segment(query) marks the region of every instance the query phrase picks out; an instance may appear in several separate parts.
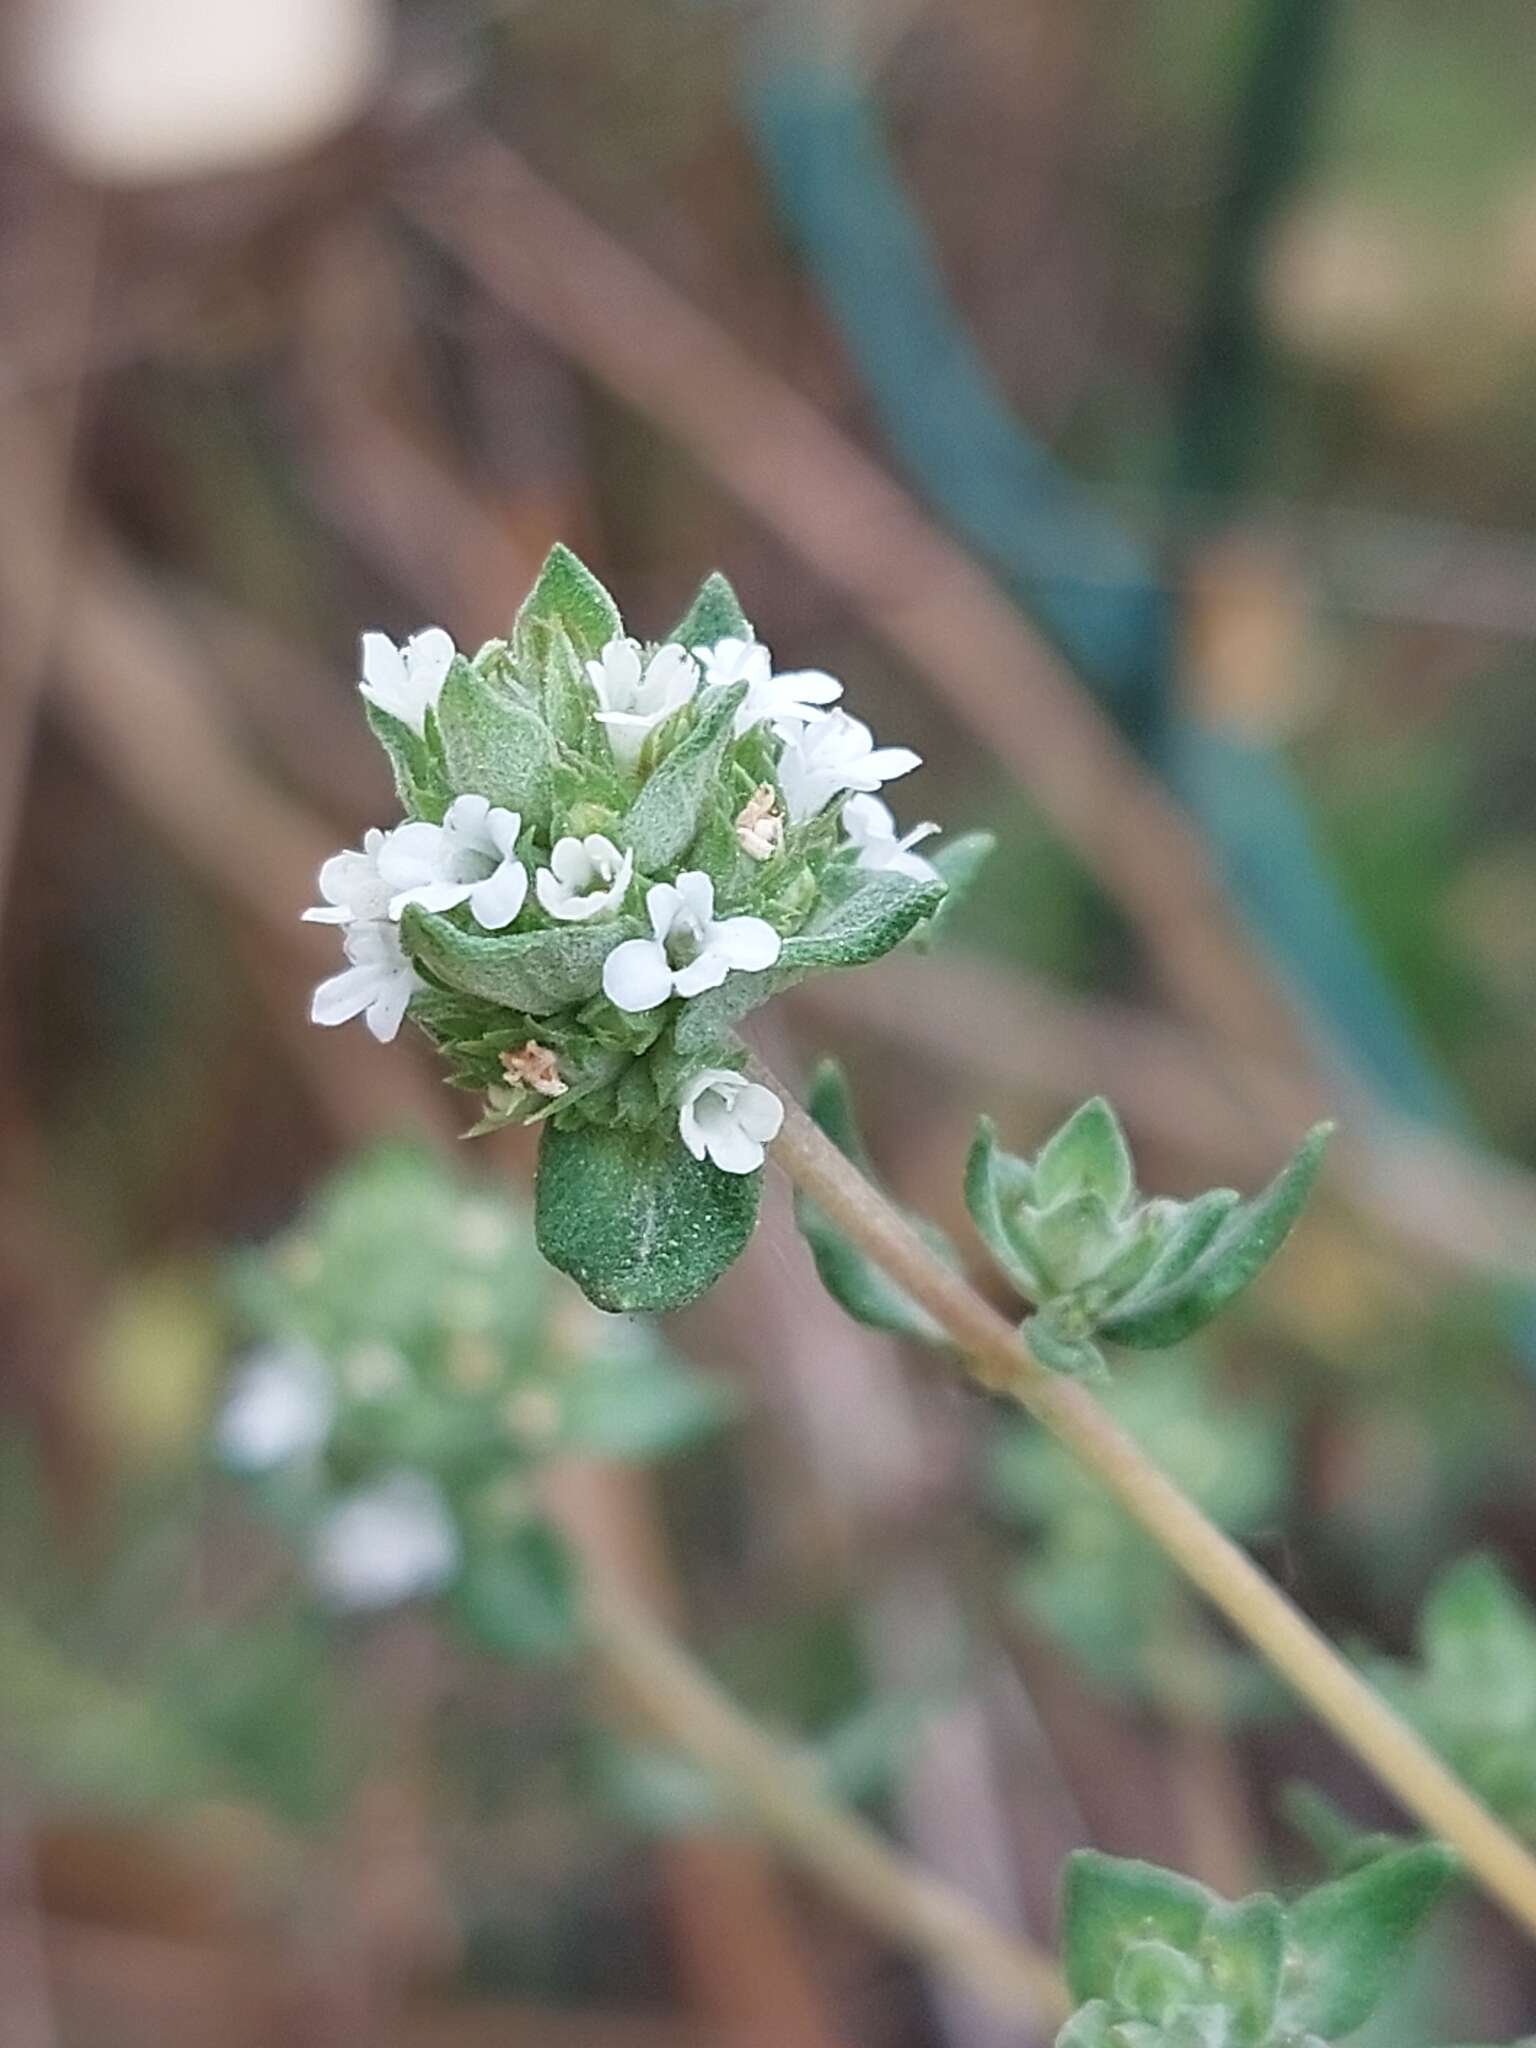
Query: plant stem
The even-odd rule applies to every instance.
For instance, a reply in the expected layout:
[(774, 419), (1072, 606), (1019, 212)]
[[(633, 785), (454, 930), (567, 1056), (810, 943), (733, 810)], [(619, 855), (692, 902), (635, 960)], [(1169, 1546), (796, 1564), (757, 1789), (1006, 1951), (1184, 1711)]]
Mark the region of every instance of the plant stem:
[(999, 1930), (958, 1893), (930, 1878), (891, 1848), (873, 1828), (825, 1796), (810, 1761), (786, 1748), (748, 1719), (633, 1598), (599, 1575), (588, 1585), (587, 1620), (595, 1648), (633, 1702), (688, 1757), (706, 1770), (731, 1804), (745, 1809), (772, 1838), (866, 1920), (941, 1968), (1006, 2014), (1038, 2013), (1055, 2024), (1070, 2012), (1070, 2002), (1055, 1966), (1043, 1955)]
[(962, 1354), (974, 1382), (1023, 1406), (1090, 1469), (1230, 1622), (1420, 1821), (1459, 1852), (1467, 1867), (1527, 1930), (1536, 1935), (1536, 1862), (1363, 1680), (1273, 1583), (1143, 1453), (1082, 1386), (1041, 1366), (1019, 1333), (961, 1277), (933, 1254), (910, 1225), (833, 1145), (772, 1075), (753, 1060), (750, 1072), (784, 1100), (785, 1122), (772, 1150), (778, 1165), (842, 1232), (940, 1323)]

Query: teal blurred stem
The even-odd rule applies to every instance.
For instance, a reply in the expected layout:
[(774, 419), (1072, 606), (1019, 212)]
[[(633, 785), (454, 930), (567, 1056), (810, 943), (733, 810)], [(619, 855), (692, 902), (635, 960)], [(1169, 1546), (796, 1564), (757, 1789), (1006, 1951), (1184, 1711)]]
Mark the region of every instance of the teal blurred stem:
[[(899, 181), (874, 114), (857, 81), (834, 64), (791, 56), (765, 39), (743, 87), (743, 107), (785, 226), (814, 277), (894, 452), (929, 504), (988, 562), (1193, 812), (1233, 898), (1304, 1000), (1322, 1050), (1402, 1115), (1460, 1125), (1458, 1102), (1336, 888), (1314, 836), (1301, 790), (1276, 750), (1199, 727), (1173, 703), (1176, 605), (1157, 564), (1011, 412), (948, 298), (929, 238)], [(1271, 0), (1257, 35), (1245, 106), (1268, 109), (1257, 131), (1265, 163), (1236, 176), (1201, 319), (1175, 467), (1181, 483), (1237, 483), (1238, 444), (1222, 421), (1253, 420), (1263, 361), (1244, 307), (1251, 294), (1251, 245), (1299, 159), (1298, 124), (1281, 121), (1278, 106), (1315, 92), (1332, 0)]]

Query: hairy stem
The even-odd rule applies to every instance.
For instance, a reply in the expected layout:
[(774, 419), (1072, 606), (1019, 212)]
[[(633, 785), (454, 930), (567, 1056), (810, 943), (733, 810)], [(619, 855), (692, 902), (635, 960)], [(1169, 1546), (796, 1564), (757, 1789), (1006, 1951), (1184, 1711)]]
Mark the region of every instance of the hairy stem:
[(1536, 1935), (1536, 1862), (1344, 1660), (1271, 1581), (1151, 1462), (1083, 1387), (1040, 1366), (1020, 1334), (960, 1276), (935, 1257), (908, 1223), (831, 1143), (777, 1080), (754, 1060), (751, 1073), (783, 1099), (786, 1117), (772, 1155), (793, 1182), (817, 1203), (840, 1230), (935, 1318), (954, 1341), (974, 1382), (1018, 1402), (1089, 1468), (1227, 1619), (1421, 1822), (1460, 1853), (1467, 1867), (1528, 1931)]
[(753, 1819), (777, 1843), (866, 1921), (948, 1973), (1006, 2014), (1037, 2013), (1056, 2023), (1071, 2009), (1061, 1977), (1048, 1958), (998, 1929), (964, 1897), (915, 1868), (873, 1829), (825, 1795), (811, 1762), (781, 1744), (746, 1717), (636, 1600), (600, 1576), (588, 1587), (587, 1616), (595, 1648), (632, 1703), (685, 1755), (708, 1772), (730, 1804)]

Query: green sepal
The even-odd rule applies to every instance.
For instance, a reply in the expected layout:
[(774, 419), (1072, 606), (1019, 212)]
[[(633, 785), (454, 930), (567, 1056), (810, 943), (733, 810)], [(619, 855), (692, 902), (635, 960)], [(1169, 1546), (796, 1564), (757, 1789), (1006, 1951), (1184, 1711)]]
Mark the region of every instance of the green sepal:
[(579, 1608), (578, 1587), (569, 1551), (555, 1531), (542, 1521), (529, 1521), (474, 1546), (448, 1598), (449, 1606), (465, 1629), (486, 1647), (510, 1659), (534, 1661), (560, 1656), (574, 1646), (578, 1632)]
[(706, 1292), (744, 1249), (756, 1220), (762, 1174), (732, 1175), (690, 1156), (671, 1121), (650, 1130), (544, 1127), (537, 1169), (535, 1219), (539, 1247), (552, 1264), (573, 1278), (596, 1307), (615, 1312), (662, 1312), (680, 1307)]
[(623, 920), (564, 926), (518, 934), (484, 935), (462, 930), (447, 918), (408, 904), (401, 920), (402, 941), (411, 959), (451, 988), (532, 1017), (547, 1016), (595, 995), (600, 990), (604, 959), (622, 939), (636, 935), (638, 926)]
[[(941, 1328), (928, 1313), (839, 1231), (812, 1200), (797, 1191), (793, 1202), (796, 1222), (810, 1249), (819, 1276), (827, 1291), (856, 1322), (936, 1346), (947, 1341)], [(864, 1149), (846, 1076), (837, 1062), (825, 1059), (817, 1067), (806, 1103), (812, 1118), (837, 1147), (869, 1177), (869, 1161)], [(953, 1250), (930, 1227), (923, 1232), (933, 1248), (953, 1262)]]
[(1206, 1246), (1184, 1273), (1128, 1313), (1122, 1310), (1105, 1317), (1100, 1329), (1114, 1341), (1136, 1348), (1160, 1348), (1177, 1343), (1204, 1325), (1250, 1284), (1281, 1246), (1304, 1205), (1314, 1181), (1332, 1125), (1323, 1122), (1311, 1130), (1291, 1161), (1257, 1198), (1232, 1210)]
[(1134, 1171), (1130, 1150), (1115, 1112), (1103, 1097), (1093, 1097), (1072, 1113), (1041, 1149), (1034, 1163), (1035, 1203), (1046, 1210), (1062, 1199), (1082, 1194), (1096, 1194), (1111, 1213), (1121, 1210), (1134, 1190)]
[(894, 873), (864, 874), (849, 892), (824, 904), (802, 931), (784, 940), (777, 972), (797, 975), (812, 969), (850, 967), (867, 963), (888, 953), (939, 906), (943, 886)]
[(1421, 1924), (1458, 1868), (1456, 1856), (1438, 1843), (1421, 1843), (1382, 1855), (1349, 1874), (1310, 1891), (1293, 1904), (1288, 1915), (1289, 1967), (1280, 2013), (1281, 2025), (1333, 2041), (1363, 2025), (1385, 1994)]
[(547, 830), (551, 811), (554, 757), (552, 736), (541, 715), (503, 686), (459, 659), (450, 671), (436, 711), (449, 781), (456, 792), (482, 795), (494, 803), (521, 814), (523, 826), (539, 832)]
[(1112, 1998), (1121, 1957), (1130, 1943), (1155, 1939), (1187, 1953), (1194, 1950), (1217, 1898), (1194, 1880), (1147, 1863), (1111, 1857), (1094, 1850), (1078, 1850), (1068, 1857), (1064, 1870), (1061, 1921), (1062, 1962), (1070, 1995), (1079, 2006), (1095, 1998)]
[(1233, 2048), (1261, 2048), (1274, 2024), (1286, 1966), (1286, 1915), (1279, 1899), (1261, 1892), (1234, 1903), (1218, 1902), (1211, 1910), (1199, 1946), (1210, 1994), (1230, 2015)]
[(536, 582), (516, 614), (511, 641), (514, 664), (530, 683), (544, 677), (555, 630), (563, 630), (579, 659), (597, 659), (607, 642), (624, 634), (618, 606), (603, 585), (568, 548), (558, 542), (548, 552)]
[(1010, 1223), (1021, 1207), (1034, 1199), (1033, 1173), (1026, 1161), (999, 1148), (995, 1126), (990, 1118), (981, 1117), (967, 1157), (964, 1180), (965, 1202), (978, 1232), (1007, 1277), (1028, 1299), (1038, 1299), (1043, 1291), (1042, 1277)]
[(1021, 1334), (1039, 1363), (1063, 1375), (1093, 1382), (1108, 1379), (1108, 1365), (1102, 1352), (1090, 1337), (1063, 1331), (1048, 1308), (1023, 1319)]
[(960, 835), (942, 844), (931, 854), (925, 856), (945, 886), (945, 894), (914, 942), (924, 952), (942, 941), (950, 924), (997, 845), (996, 834), (981, 830)]
[(1113, 2005), (1143, 2021), (1161, 2025), (1198, 1998), (1202, 1987), (1202, 1971), (1194, 1958), (1182, 1950), (1159, 1940), (1131, 1941), (1121, 1953), (1114, 1978)]
[(442, 764), (428, 740), (417, 735), (408, 725), (365, 698), (364, 711), (367, 724), (389, 759), (398, 801), (409, 817), (439, 824), (454, 793)]
[(717, 786), (724, 757), (732, 739), (735, 714), (746, 697), (747, 684), (738, 683), (703, 700), (693, 724), (649, 776), (622, 826), (625, 840), (633, 850), (637, 869), (644, 874), (660, 874), (673, 866), (696, 837)]
[(751, 641), (755, 636), (730, 583), (721, 572), (713, 572), (704, 581), (686, 612), (666, 637), (669, 642), (679, 644), (691, 650), (701, 646), (712, 647), (722, 639), (733, 638)]

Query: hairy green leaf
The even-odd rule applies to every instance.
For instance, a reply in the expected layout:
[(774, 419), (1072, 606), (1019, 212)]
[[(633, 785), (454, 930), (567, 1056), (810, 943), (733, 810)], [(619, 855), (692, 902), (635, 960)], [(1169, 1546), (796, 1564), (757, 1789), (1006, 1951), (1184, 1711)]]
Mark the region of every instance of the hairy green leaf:
[(443, 688), (437, 714), (449, 779), (457, 792), (477, 794), (521, 814), (524, 826), (546, 831), (550, 819), (554, 757), (553, 739), (541, 715), (507, 689), (463, 662), (456, 662)]
[(1130, 1151), (1116, 1114), (1104, 1097), (1094, 1097), (1077, 1109), (1043, 1146), (1034, 1164), (1035, 1200), (1044, 1209), (1063, 1199), (1082, 1194), (1095, 1194), (1110, 1211), (1118, 1211), (1128, 1201), (1134, 1189), (1134, 1171)]
[(753, 639), (753, 631), (728, 580), (718, 571), (706, 578), (687, 610), (666, 638), (687, 648), (712, 647), (724, 638)]
[(1289, 2027), (1333, 2041), (1364, 2024), (1389, 1987), (1415, 1934), (1458, 1867), (1453, 1853), (1437, 1843), (1423, 1843), (1384, 1854), (1347, 1875), (1308, 1892), (1292, 1906), (1288, 1917), (1291, 1960), (1281, 2017)]
[(408, 905), (401, 922), (402, 940), (412, 959), (450, 987), (533, 1017), (546, 1016), (593, 996), (600, 989), (603, 961), (620, 940), (636, 935), (634, 923), (617, 920), (513, 934), (491, 935), (464, 931), (445, 917)]
[(403, 809), (410, 817), (439, 824), (454, 793), (441, 763), (427, 739), (418, 736), (408, 725), (364, 698), (364, 713), (369, 727), (389, 758), (397, 796)]
[(1193, 1951), (1217, 1898), (1194, 1880), (1143, 1862), (1114, 1858), (1092, 1850), (1078, 1850), (1067, 1859), (1063, 1882), (1061, 1946), (1064, 1972), (1073, 2001), (1082, 2005), (1091, 1999), (1112, 1997), (1121, 1956), (1131, 1943), (1155, 1938), (1185, 1952)]
[(778, 971), (797, 974), (818, 967), (848, 967), (866, 963), (886, 954), (937, 908), (942, 898), (942, 885), (891, 873), (870, 873), (847, 895), (820, 908), (802, 931), (784, 941)]
[(1033, 1200), (1034, 1180), (1027, 1162), (999, 1148), (995, 1125), (985, 1116), (980, 1121), (966, 1161), (964, 1186), (965, 1202), (980, 1235), (1008, 1278), (1029, 1299), (1038, 1299), (1042, 1291), (1042, 1277), (1017, 1234), (1014, 1221), (1021, 1206)]
[(695, 723), (649, 776), (621, 828), (641, 873), (654, 875), (666, 871), (681, 857), (699, 831), (719, 779), (722, 764), (732, 739), (734, 717), (746, 694), (745, 682), (702, 699)]
[(579, 659), (596, 659), (608, 642), (624, 633), (619, 609), (606, 589), (570, 549), (557, 542), (549, 551), (536, 582), (517, 613), (512, 635), (513, 660), (526, 680), (543, 682), (555, 632), (563, 631)]

